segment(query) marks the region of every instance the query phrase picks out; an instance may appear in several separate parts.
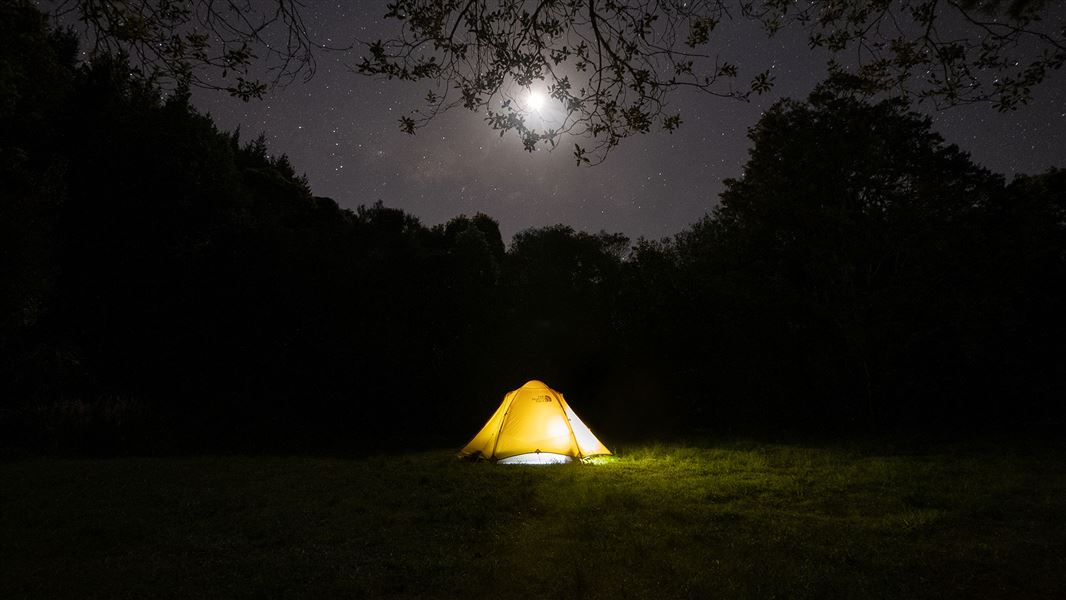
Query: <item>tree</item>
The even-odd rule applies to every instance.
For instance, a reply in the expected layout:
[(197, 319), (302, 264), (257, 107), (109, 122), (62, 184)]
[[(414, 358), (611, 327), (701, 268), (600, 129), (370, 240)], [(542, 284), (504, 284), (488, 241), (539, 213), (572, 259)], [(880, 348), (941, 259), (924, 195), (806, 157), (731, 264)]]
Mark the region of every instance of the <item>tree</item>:
[[(700, 319), (701, 337), (728, 351), (718, 354), (726, 380), (721, 387), (757, 396), (770, 412), (788, 419), (880, 426), (905, 421), (932, 423), (988, 418), (989, 403), (1009, 397), (1001, 382), (1023, 380), (1030, 366), (1015, 368), (1003, 339), (1018, 340), (1004, 323), (1021, 298), (1047, 282), (1017, 283), (1025, 292), (1010, 291), (1004, 284), (1033, 266), (1033, 257), (1010, 249), (1019, 243), (994, 232), (1012, 221), (996, 216), (1006, 191), (1002, 178), (974, 164), (967, 155), (932, 131), (930, 120), (910, 111), (900, 99), (871, 104), (827, 92), (823, 87), (806, 102), (782, 101), (771, 108), (750, 132), (753, 145), (741, 178), (728, 180), (716, 213), (679, 237), (679, 252), (698, 306), (716, 306), (716, 312)], [(1052, 256), (1052, 234), (1040, 234), (1043, 256)], [(1045, 229), (1053, 219), (1033, 216)], [(697, 356), (713, 352), (715, 348), (696, 348)]]
[(77, 23), (93, 54), (107, 54), (130, 57), (133, 68), (149, 80), (170, 84), (178, 89), (192, 86), (224, 91), (245, 100), (261, 97), (270, 87), (313, 76), (316, 64), (313, 47), (325, 48), (312, 42), (303, 20), (303, 5), (297, 0), (270, 0), (266, 2), (251, 0), (46, 0), (43, 5), (60, 24)]
[(576, 232), (565, 224), (548, 227), (529, 229), (516, 233), (506, 258), (503, 287), (509, 312), (507, 320), (510, 331), (505, 339), (511, 340), (506, 350), (514, 357), (514, 364), (526, 373), (540, 373), (545, 379), (563, 382), (576, 392), (597, 379), (619, 353), (614, 316), (622, 282), (622, 258), (629, 248), (629, 240), (622, 234)]
[[(358, 69), (365, 74), (433, 83), (425, 108), (400, 119), (402, 130), (412, 133), (442, 111), (459, 106), (484, 114), (489, 125), (500, 132), (517, 131), (527, 151), (558, 144), (564, 134), (591, 139), (591, 147), (574, 146), (578, 164), (599, 161), (625, 137), (658, 127), (671, 132), (681, 124), (681, 116), (670, 108), (671, 95), (682, 88), (742, 100), (771, 90), (773, 78), (763, 65), (738, 65), (715, 45), (718, 27), (752, 22), (770, 37), (787, 26), (804, 28), (810, 47), (828, 50), (833, 84), (870, 95), (885, 91), (931, 100), (940, 106), (990, 100), (1003, 111), (1028, 102), (1032, 89), (1066, 61), (1066, 11), (1056, 10), (1045, 0), (984, 1), (974, 0), (736, 0), (552, 0), (501, 2), (493, 0), (395, 0), (385, 17), (399, 21), (403, 29), (397, 38), (372, 42)], [(548, 111), (532, 93), (545, 93), (553, 100)]]
[[(398, 22), (402, 30), (395, 38), (368, 42), (357, 70), (368, 75), (432, 83), (425, 106), (400, 119), (401, 128), (411, 134), (442, 111), (461, 106), (485, 115), (489, 126), (501, 132), (517, 132), (527, 150), (556, 145), (566, 137), (581, 141), (573, 149), (578, 164), (598, 162), (625, 137), (661, 128), (671, 132), (681, 125), (681, 115), (669, 106), (673, 95), (684, 88), (741, 101), (770, 90), (775, 82), (766, 65), (753, 65), (730, 55), (721, 42), (722, 29), (744, 36), (753, 27), (770, 37), (789, 27), (804, 30), (810, 48), (827, 51), (832, 81), (868, 95), (886, 91), (946, 106), (988, 100), (1002, 110), (1013, 110), (1029, 101), (1033, 89), (1066, 62), (1066, 12), (1050, 0), (609, 0), (394, 0), (386, 5), (385, 17)], [(223, 90), (246, 100), (264, 94), (270, 87), (314, 74), (316, 44), (304, 24), (302, 4), (295, 0), (48, 0), (44, 4), (61, 23), (76, 22), (96, 53), (126, 54), (145, 77), (184, 86), (197, 86)], [(539, 108), (526, 97), (531, 88), (544, 95), (545, 106)]]

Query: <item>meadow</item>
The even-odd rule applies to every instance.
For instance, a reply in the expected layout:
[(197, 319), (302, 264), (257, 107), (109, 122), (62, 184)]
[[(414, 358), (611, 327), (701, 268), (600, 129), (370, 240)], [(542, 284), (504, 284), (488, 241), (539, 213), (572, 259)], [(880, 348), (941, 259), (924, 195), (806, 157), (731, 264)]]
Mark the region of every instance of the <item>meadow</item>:
[(7, 454), (0, 462), (0, 596), (7, 598), (249, 598), (274, 597), (421, 598), (1057, 598), (1066, 595), (1066, 445), (1052, 441), (1001, 441), (897, 445), (889, 442), (781, 444), (729, 441), (622, 446), (615, 457), (587, 465), (511, 466), (457, 462), (453, 450), (352, 457), (213, 456), (76, 459)]

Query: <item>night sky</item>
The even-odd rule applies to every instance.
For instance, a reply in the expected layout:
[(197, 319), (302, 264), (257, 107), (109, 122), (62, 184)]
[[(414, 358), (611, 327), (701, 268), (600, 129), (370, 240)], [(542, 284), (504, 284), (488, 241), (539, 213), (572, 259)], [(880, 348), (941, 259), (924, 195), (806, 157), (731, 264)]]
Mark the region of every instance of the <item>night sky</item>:
[[(240, 126), (246, 139), (265, 132), (272, 153), (288, 155), (299, 172), (306, 173), (315, 194), (330, 197), (347, 209), (381, 200), (386, 206), (404, 209), (431, 226), (461, 214), (483, 212), (499, 220), (505, 239), (524, 228), (561, 223), (586, 231), (603, 230), (653, 238), (672, 235), (700, 218), (715, 205), (724, 178), (739, 176), (748, 148), (747, 129), (756, 123), (762, 111), (782, 97), (804, 98), (825, 75), (823, 56), (808, 50), (802, 31), (767, 39), (764, 35), (734, 27), (729, 38), (717, 38), (724, 57), (742, 67), (741, 80), (770, 65), (776, 80), (773, 92), (748, 103), (683, 92), (673, 96), (674, 108), (682, 112), (683, 126), (673, 135), (661, 132), (626, 139), (599, 167), (575, 166), (571, 142), (552, 152), (525, 153), (516, 135), (498, 136), (479, 115), (459, 108), (445, 114), (411, 136), (399, 131), (398, 118), (421, 105), (431, 83), (388, 82), (359, 75), (347, 66), (357, 63), (361, 50), (317, 54), (318, 70), (309, 83), (298, 82), (247, 103), (216, 92), (197, 92), (194, 102), (226, 130)], [(977, 163), (1003, 174), (1042, 172), (1052, 166), (1066, 167), (1066, 73), (1058, 72), (1045, 82), (1030, 105), (1015, 113), (999, 114), (989, 104), (961, 107), (934, 114), (935, 127), (945, 138), (970, 152)], [(390, 36), (396, 23), (383, 21), (384, 1), (344, 4), (308, 3), (305, 16), (310, 35), (317, 41), (338, 46)]]

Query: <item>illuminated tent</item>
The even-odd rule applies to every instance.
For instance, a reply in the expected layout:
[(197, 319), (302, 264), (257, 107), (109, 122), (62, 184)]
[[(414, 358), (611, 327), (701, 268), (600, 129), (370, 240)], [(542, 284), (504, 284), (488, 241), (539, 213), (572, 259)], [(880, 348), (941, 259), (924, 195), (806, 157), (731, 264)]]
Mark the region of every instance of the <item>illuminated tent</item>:
[(543, 464), (568, 462), (596, 455), (612, 454), (593, 434), (568, 405), (562, 395), (538, 380), (532, 380), (517, 389), (507, 393), (499, 407), (482, 429), (460, 452), (460, 457), (486, 459), (508, 464)]

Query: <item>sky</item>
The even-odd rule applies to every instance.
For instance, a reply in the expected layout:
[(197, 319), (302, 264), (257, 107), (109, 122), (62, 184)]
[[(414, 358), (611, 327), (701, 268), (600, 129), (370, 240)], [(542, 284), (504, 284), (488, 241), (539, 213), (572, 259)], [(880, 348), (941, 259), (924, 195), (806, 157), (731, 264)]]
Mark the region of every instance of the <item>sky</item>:
[[(725, 178), (740, 176), (750, 145), (746, 132), (767, 108), (782, 97), (804, 98), (825, 75), (824, 58), (808, 50), (801, 33), (772, 37), (741, 32), (717, 41), (717, 48), (741, 66), (769, 65), (776, 80), (773, 92), (747, 103), (694, 93), (677, 93), (672, 100), (684, 123), (673, 135), (661, 132), (627, 138), (599, 166), (576, 166), (570, 144), (553, 151), (525, 152), (516, 135), (499, 136), (476, 114), (461, 108), (445, 113), (412, 136), (399, 131), (398, 118), (421, 105), (430, 84), (378, 80), (358, 74), (349, 66), (356, 63), (361, 52), (317, 52), (317, 69), (310, 81), (293, 83), (247, 103), (218, 92), (198, 91), (193, 102), (227, 131), (239, 127), (247, 139), (264, 132), (272, 154), (287, 154), (298, 171), (306, 174), (314, 194), (332, 198), (345, 209), (381, 201), (387, 206), (405, 210), (431, 226), (459, 215), (482, 212), (496, 219), (506, 240), (522, 229), (564, 223), (578, 230), (621, 232), (635, 239), (669, 237), (705, 216), (716, 203)], [(1066, 167), (1066, 72), (1053, 73), (1029, 106), (1012, 113), (999, 113), (988, 105), (973, 105), (931, 113), (936, 131), (971, 154), (977, 163), (1005, 175), (1042, 172), (1053, 166)], [(304, 16), (311, 37), (321, 42), (339, 47), (389, 36), (395, 23), (381, 19), (385, 1), (365, 0), (350, 3), (308, 2)]]

